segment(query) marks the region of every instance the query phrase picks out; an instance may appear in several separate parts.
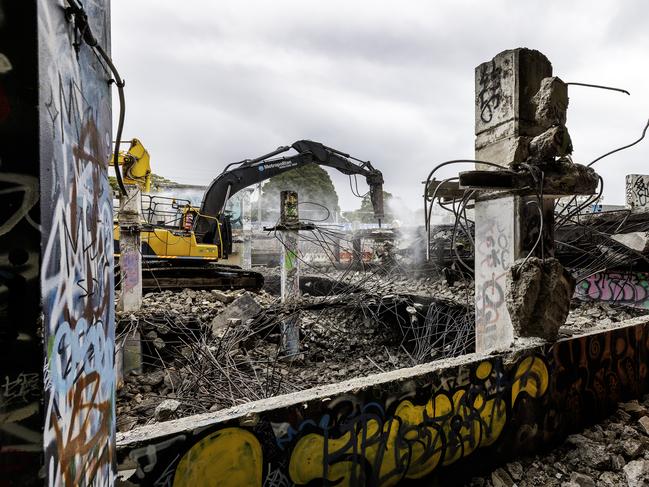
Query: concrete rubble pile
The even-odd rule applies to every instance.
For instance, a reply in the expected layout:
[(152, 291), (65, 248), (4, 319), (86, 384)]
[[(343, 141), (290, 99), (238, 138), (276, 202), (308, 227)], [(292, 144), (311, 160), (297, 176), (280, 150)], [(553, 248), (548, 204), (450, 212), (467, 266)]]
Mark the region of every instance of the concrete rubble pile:
[(620, 404), (616, 412), (602, 423), (589, 428), (578, 434), (571, 435), (559, 446), (549, 453), (522, 458), (498, 468), (488, 475), (471, 479), (466, 485), (472, 487), (529, 487), (542, 485), (548, 487), (639, 487), (649, 485), (649, 396), (645, 396), (643, 402), (633, 401)]
[(145, 298), (142, 309), (137, 313), (121, 316), (120, 327), (126, 330), (138, 329), (142, 337), (143, 359), (143, 372), (133, 371), (125, 377), (124, 385), (118, 392), (117, 412), (119, 431), (128, 431), (137, 425), (216, 410), (263, 398), (412, 365), (412, 359), (400, 344), (404, 341), (398, 330), (365, 317), (356, 303), (324, 306), (307, 296), (301, 301), (305, 308), (296, 311), (299, 315), (301, 342), (301, 356), (294, 360), (283, 360), (279, 353), (279, 300), (267, 293), (182, 290), (178, 292), (149, 293)]

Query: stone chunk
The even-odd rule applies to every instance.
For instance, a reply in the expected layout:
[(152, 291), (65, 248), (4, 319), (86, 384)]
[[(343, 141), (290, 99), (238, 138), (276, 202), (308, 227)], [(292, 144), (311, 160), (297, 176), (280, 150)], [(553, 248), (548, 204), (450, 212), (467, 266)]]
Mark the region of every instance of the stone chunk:
[(155, 409), (154, 416), (157, 421), (165, 421), (171, 419), (181, 404), (178, 400), (168, 399), (161, 402)]
[(640, 430), (648, 436), (649, 436), (649, 416), (642, 416), (638, 421), (640, 428)]
[(625, 246), (631, 249), (641, 253), (649, 251), (649, 232), (631, 232), (629, 233), (615, 234), (611, 236), (612, 239)]
[(231, 303), (218, 315), (212, 320), (211, 325), (212, 333), (217, 336), (223, 336), (229, 325), (235, 322), (229, 320), (239, 320), (244, 323), (261, 312), (262, 308), (250, 292), (245, 292)]
[(556, 126), (548, 129), (541, 134), (535, 137), (530, 141), (529, 152), (529, 159), (532, 161), (551, 161), (558, 157), (563, 157), (572, 153), (573, 149), (570, 136), (566, 127), (560, 126)]
[(624, 453), (627, 458), (634, 459), (638, 457), (643, 454), (646, 449), (646, 442), (641, 439), (628, 438), (622, 441), (622, 448)]
[(212, 294), (215, 298), (216, 300), (225, 304), (228, 304), (235, 300), (236, 296), (235, 294), (231, 293), (224, 292), (220, 290), (212, 290)]
[(547, 77), (541, 80), (541, 86), (536, 94), (532, 99), (532, 103), (536, 104), (535, 118), (538, 124), (545, 129), (559, 125), (565, 125), (568, 103), (568, 91), (567, 86), (559, 77)]
[(514, 481), (520, 481), (523, 477), (523, 469), (522, 465), (518, 462), (511, 462), (506, 465), (508, 471)]
[(502, 468), (497, 468), (491, 475), (491, 480), (494, 487), (513, 487), (515, 484), (509, 474)]
[(587, 475), (577, 472), (573, 472), (570, 477), (570, 481), (576, 485), (580, 487), (595, 487), (596, 485), (595, 481)]
[(629, 414), (629, 415), (635, 419), (637, 419), (647, 414), (647, 409), (636, 400), (633, 400), (628, 402), (619, 404), (619, 408), (623, 410)]
[(623, 469), (629, 487), (640, 487), (649, 485), (649, 462), (643, 458), (629, 462)]
[(575, 286), (575, 280), (557, 259), (551, 258), (542, 260), (534, 256), (526, 260), (522, 259), (515, 262), (508, 272), (506, 290), (506, 302), (514, 328), (518, 336), (527, 337), (540, 337), (550, 341), (557, 338), (559, 328), (564, 324), (570, 310), (570, 303)]

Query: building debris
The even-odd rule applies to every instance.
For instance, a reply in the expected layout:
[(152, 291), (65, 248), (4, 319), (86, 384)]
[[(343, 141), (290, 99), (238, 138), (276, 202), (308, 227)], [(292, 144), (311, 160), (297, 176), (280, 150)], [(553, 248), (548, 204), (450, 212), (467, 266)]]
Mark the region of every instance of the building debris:
[(637, 487), (649, 485), (649, 431), (646, 426), (649, 422), (649, 396), (645, 396), (643, 402), (633, 401), (620, 404), (616, 412), (602, 423), (593, 426), (580, 433), (571, 435), (560, 445), (549, 453), (520, 458), (481, 477), (475, 477), (464, 484), (468, 487), (490, 487), (505, 486), (531, 487), (541, 485), (548, 487), (608, 487), (629, 486)]
[(575, 285), (575, 280), (556, 258), (540, 259), (536, 257), (531, 257), (515, 262), (509, 270), (505, 295), (507, 306), (514, 328), (519, 336), (528, 337), (539, 337), (552, 341), (557, 339), (559, 328), (564, 324), (570, 309), (570, 303), (574, 293)]

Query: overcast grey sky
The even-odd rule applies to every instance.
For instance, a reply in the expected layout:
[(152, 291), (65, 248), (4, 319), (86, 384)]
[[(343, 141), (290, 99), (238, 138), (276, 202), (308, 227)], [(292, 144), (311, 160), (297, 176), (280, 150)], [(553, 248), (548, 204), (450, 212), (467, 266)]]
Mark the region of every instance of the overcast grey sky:
[[(112, 0), (112, 55), (126, 82), (127, 110), (125, 137), (139, 137), (151, 152), (154, 172), (180, 182), (206, 184), (229, 162), (255, 157), (299, 139), (312, 139), (370, 161), (385, 175), (385, 189), (401, 197), (413, 209), (421, 207), (422, 182), (434, 164), (452, 158), (473, 157), (473, 68), (506, 48), (527, 47), (540, 50), (552, 61), (555, 74), (566, 80), (618, 86), (629, 90), (632, 96), (571, 86), (568, 125), (575, 149), (574, 161), (586, 163), (608, 150), (637, 139), (649, 115), (649, 1), (623, 1), (337, 1), (286, 1)], [(624, 202), (624, 174), (649, 172), (649, 140), (635, 147), (597, 163), (596, 168), (605, 178), (605, 203), (619, 204)], [(331, 171), (344, 210), (359, 206), (344, 177)], [(457, 165), (439, 173), (447, 176), (469, 167)]]

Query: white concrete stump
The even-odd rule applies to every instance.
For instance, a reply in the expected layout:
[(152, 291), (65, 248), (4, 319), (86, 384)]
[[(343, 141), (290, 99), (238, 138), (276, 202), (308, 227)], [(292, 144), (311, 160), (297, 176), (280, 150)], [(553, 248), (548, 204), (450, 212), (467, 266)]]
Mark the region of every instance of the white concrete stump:
[(505, 300), (506, 274), (519, 253), (520, 239), (517, 231), (518, 207), (515, 196), (501, 198), (483, 201), (477, 200), (475, 206), (475, 286), (476, 352), (480, 353), (495, 349), (506, 348), (513, 343), (514, 331)]
[[(281, 274), (281, 300), (284, 304), (300, 297), (299, 276), (299, 261), (298, 257), (299, 235), (298, 230), (299, 226), (298, 197), (297, 193), (293, 191), (282, 191), (280, 198), (280, 225), (286, 229), (281, 231), (283, 247), (280, 260)], [(299, 354), (299, 323), (297, 317), (294, 316), (283, 321), (281, 325), (281, 348), (286, 357), (293, 357)]]
[(252, 222), (251, 224), (252, 207), (251, 196), (252, 190), (244, 190), (242, 197), (242, 228), (243, 246), (241, 258), (241, 267), (244, 269), (252, 269)]
[(121, 279), (121, 288), (118, 304), (119, 311), (136, 311), (140, 309), (142, 302), (142, 264), (140, 234), (141, 212), (141, 195), (139, 187), (132, 185), (126, 185), (127, 194), (120, 197), (120, 208), (118, 216), (118, 221), (120, 229), (120, 255), (119, 259)]

